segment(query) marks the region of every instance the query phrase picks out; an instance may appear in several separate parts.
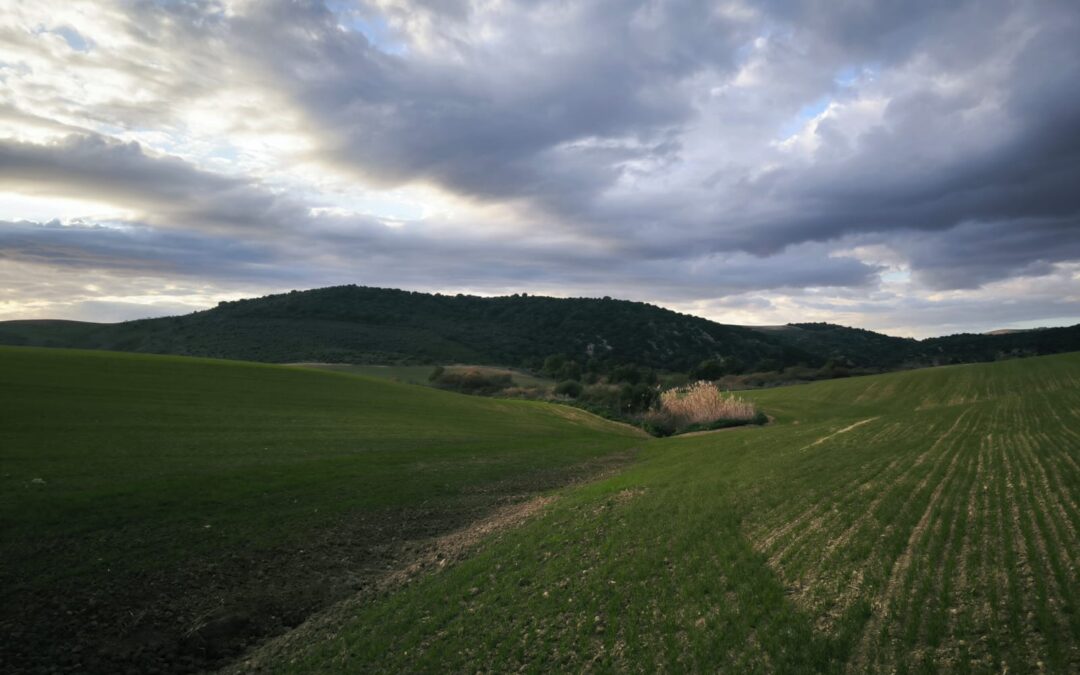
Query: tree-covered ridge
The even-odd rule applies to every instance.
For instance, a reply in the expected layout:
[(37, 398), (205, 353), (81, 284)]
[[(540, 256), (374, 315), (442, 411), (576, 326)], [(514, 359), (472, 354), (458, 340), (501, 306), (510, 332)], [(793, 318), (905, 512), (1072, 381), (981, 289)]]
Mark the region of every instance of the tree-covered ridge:
[(0, 324), (1, 343), (85, 347), (281, 362), (315, 360), (363, 363), (402, 361), (442, 363), (461, 362), (510, 365), (539, 368), (548, 355), (559, 353), (584, 365), (590, 360), (636, 364), (665, 370), (689, 370), (704, 360), (720, 360), (736, 369), (819, 362), (819, 358), (747, 328), (723, 325), (643, 303), (609, 299), (562, 299), (522, 295), (488, 298), (460, 295), (454, 296), (352, 286), (341, 286), (224, 303), (213, 309), (180, 317), (142, 320), (111, 325), (77, 324), (84, 329), (52, 331), (41, 322)]
[(871, 331), (825, 323), (795, 323), (771, 332), (780, 341), (837, 362), (841, 362), (853, 367), (889, 370), (899, 368), (995, 361), (1009, 358), (1044, 355), (1080, 350), (1080, 326), (999, 332), (988, 334), (959, 334), (919, 340), (889, 336)]
[(541, 371), (547, 356), (559, 355), (586, 371), (609, 371), (616, 366), (628, 364), (665, 371), (688, 372), (710, 380), (734, 373), (781, 371), (785, 368), (883, 370), (1080, 350), (1080, 326), (994, 335), (962, 335), (919, 341), (829, 324), (803, 323), (768, 329), (727, 325), (643, 303), (606, 298), (554, 298), (518, 294), (500, 297), (433, 294), (349, 285), (294, 292), (223, 303), (212, 309), (183, 316), (104, 324), (62, 321), (17, 321), (0, 323), (0, 344), (87, 348), (214, 357), (270, 362), (316, 361), (350, 363), (464, 363), (512, 366)]
[(771, 329), (763, 329), (780, 341), (835, 362), (858, 368), (894, 369), (908, 365), (919, 365), (916, 355), (917, 340), (890, 336), (863, 329), (846, 327), (827, 323), (794, 323)]

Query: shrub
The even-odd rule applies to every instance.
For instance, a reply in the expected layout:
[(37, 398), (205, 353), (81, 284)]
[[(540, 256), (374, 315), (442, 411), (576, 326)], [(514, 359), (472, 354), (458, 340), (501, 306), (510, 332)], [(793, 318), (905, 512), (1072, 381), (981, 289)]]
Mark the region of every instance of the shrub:
[(724, 363), (721, 360), (713, 359), (702, 361), (698, 366), (691, 371), (691, 375), (696, 379), (713, 381), (718, 379), (727, 374)]
[(578, 398), (582, 393), (583, 389), (582, 384), (574, 380), (568, 380), (558, 383), (554, 389), (554, 394), (561, 396), (566, 396), (570, 398)]
[(574, 361), (565, 361), (555, 374), (556, 379), (560, 381), (569, 380), (580, 380), (582, 372), (578, 363)]
[(681, 431), (691, 427), (712, 428), (733, 424), (760, 423), (765, 417), (757, 411), (753, 404), (737, 397), (730, 393), (724, 394), (712, 383), (700, 381), (688, 386), (668, 390), (660, 393), (658, 408), (650, 412), (646, 417), (646, 422), (660, 430)]
[(549, 389), (545, 387), (531, 386), (512, 386), (502, 390), (499, 394), (503, 397), (533, 400), (544, 400), (548, 398), (550, 393)]
[(508, 374), (485, 374), (477, 370), (470, 370), (463, 372), (450, 372), (445, 370), (432, 379), (435, 386), (464, 393), (486, 395), (494, 394), (512, 386), (512, 377)]
[(585, 387), (580, 397), (581, 401), (588, 404), (594, 408), (601, 409), (608, 409), (614, 414), (618, 414), (619, 410), (619, 396), (620, 388), (616, 386), (603, 384), (598, 384)]
[(636, 384), (623, 384), (619, 391), (619, 406), (621, 411), (629, 413), (641, 412), (649, 409), (655, 402), (658, 394), (656, 389), (644, 383)]
[(643, 375), (636, 366), (628, 364), (615, 366), (611, 371), (608, 377), (608, 381), (613, 384), (622, 383), (633, 385), (641, 381)]
[(555, 376), (565, 363), (566, 359), (565, 355), (559, 354), (552, 354), (545, 359), (542, 369), (542, 372), (546, 375), (551, 376)]

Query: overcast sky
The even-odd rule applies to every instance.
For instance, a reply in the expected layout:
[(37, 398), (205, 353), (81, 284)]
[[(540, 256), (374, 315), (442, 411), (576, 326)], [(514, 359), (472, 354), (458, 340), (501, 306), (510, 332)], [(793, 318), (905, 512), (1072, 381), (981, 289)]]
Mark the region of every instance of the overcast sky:
[(729, 323), (762, 324), (823, 320), (913, 336), (1080, 322), (1080, 3), (1062, 2), (812, 0), (785, 2), (459, 0), (211, 1), (7, 0), (0, 5), (0, 319), (57, 318), (109, 321), (191, 311), (228, 299), (344, 283), (490, 295), (518, 292), (643, 300)]

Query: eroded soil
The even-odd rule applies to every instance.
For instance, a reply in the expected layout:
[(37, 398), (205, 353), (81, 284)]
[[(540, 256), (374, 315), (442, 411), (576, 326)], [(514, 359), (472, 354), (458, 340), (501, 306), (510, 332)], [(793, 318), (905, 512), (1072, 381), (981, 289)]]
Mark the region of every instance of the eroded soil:
[(285, 633), (315, 614), (345, 599), (392, 585), (463, 554), (481, 538), (501, 528), (514, 525), (545, 502), (539, 494), (564, 485), (591, 480), (618, 470), (632, 459), (634, 453), (619, 453), (559, 471), (547, 471), (496, 483), (440, 506), (357, 513), (297, 537), (291, 545), (260, 549), (241, 542), (215, 558), (189, 561), (184, 567), (140, 575), (129, 574), (93, 588), (59, 584), (45, 592), (6, 593), (0, 613), (0, 673), (188, 673), (221, 668), (268, 639)]

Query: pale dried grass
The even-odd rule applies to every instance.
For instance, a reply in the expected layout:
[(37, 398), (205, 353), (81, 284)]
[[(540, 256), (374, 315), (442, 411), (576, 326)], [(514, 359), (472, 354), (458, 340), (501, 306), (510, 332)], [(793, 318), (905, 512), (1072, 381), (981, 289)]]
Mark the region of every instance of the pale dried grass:
[(755, 418), (757, 411), (753, 404), (730, 393), (724, 393), (712, 382), (700, 381), (689, 385), (661, 392), (659, 402), (659, 412), (667, 416), (676, 427), (683, 428), (691, 426), (708, 424), (723, 420), (748, 421)]

